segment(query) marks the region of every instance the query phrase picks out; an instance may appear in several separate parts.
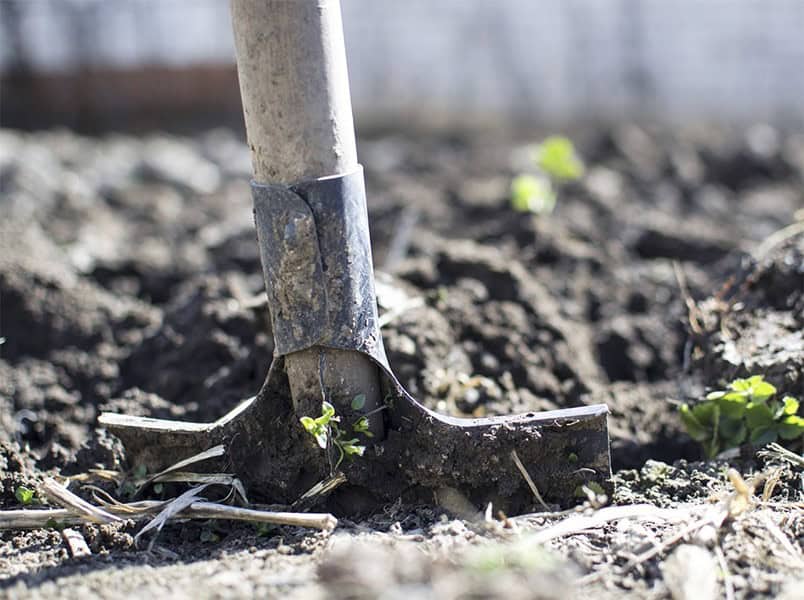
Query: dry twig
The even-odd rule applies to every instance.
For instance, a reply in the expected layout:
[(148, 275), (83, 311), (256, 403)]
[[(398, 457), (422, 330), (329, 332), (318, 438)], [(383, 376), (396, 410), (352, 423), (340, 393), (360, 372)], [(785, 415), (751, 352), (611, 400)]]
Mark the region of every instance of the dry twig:
[[(278, 512), (235, 507), (213, 503), (196, 501), (175, 515), (175, 520), (198, 519), (214, 519), (237, 520), (314, 528), (329, 531), (335, 528), (338, 522), (333, 515), (326, 513), (304, 513)], [(55, 524), (67, 526), (80, 525), (92, 522), (85, 516), (66, 509), (23, 509), (0, 511), (0, 530), (32, 529), (47, 528)], [(141, 521), (150, 518), (168, 505), (170, 502), (156, 501), (141, 501), (130, 503), (118, 503), (105, 506), (105, 510), (123, 519)]]
[(171, 466), (147, 478), (140, 486), (135, 494), (135, 498), (149, 485), (156, 480), (169, 474), (180, 470), (188, 466), (213, 458), (219, 457), (225, 453), (225, 447), (222, 443), (202, 452), (177, 462)]
[(515, 449), (511, 451), (511, 456), (514, 463), (522, 475), (532, 492), (534, 496), (539, 503), (546, 511), (550, 511), (550, 507), (544, 501), (539, 491), (524, 465), (518, 455)]
[(167, 521), (188, 507), (194, 502), (200, 498), (199, 494), (210, 484), (202, 484), (186, 491), (176, 498), (167, 503), (166, 505), (156, 517), (148, 523), (134, 536), (135, 544), (142, 535), (151, 530), (156, 528), (156, 534), (149, 544), (149, 550), (153, 545), (154, 541)]
[(47, 497), (56, 503), (67, 508), (73, 512), (84, 516), (84, 522), (90, 522), (103, 524), (120, 521), (119, 518), (99, 508), (92, 505), (68, 490), (68, 489), (52, 479), (48, 478), (42, 483), (42, 489), (45, 493)]

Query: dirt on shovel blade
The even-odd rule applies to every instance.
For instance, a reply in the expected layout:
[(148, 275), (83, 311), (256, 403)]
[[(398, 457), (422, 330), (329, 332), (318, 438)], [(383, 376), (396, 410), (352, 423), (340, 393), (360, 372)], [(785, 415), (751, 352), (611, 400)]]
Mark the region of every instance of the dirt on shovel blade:
[[(391, 364), (403, 385), (435, 410), (463, 417), (506, 414), (608, 403), (615, 491), (607, 500), (580, 489), (588, 508), (559, 519), (534, 500), (536, 517), (513, 519), (448, 498), (440, 506), (393, 503), (358, 522), (343, 518), (334, 533), (213, 521), (168, 522), (150, 552), (133, 544), (141, 524), (75, 525), (92, 554), (74, 559), (57, 522), (36, 531), (0, 531), (0, 591), (13, 598), (162, 596), (352, 598), (394, 597), (607, 598), (802, 597), (802, 467), (746, 448), (726, 459), (704, 460), (700, 447), (685, 434), (677, 406), (741, 375), (762, 374), (784, 392), (804, 399), (804, 241), (793, 235), (753, 260), (748, 255), (773, 233), (803, 218), (804, 137), (770, 132), (771, 144), (756, 145), (754, 132), (703, 129), (673, 134), (624, 125), (610, 129), (578, 131), (572, 136), (587, 166), (583, 179), (561, 187), (555, 212), (538, 217), (511, 209), (509, 187), (524, 139), (380, 136), (361, 140), (360, 153), (365, 169), (384, 340)], [(0, 437), (0, 509), (21, 509), (20, 488), (37, 490), (45, 476), (85, 473), (91, 468), (132, 469), (118, 443), (94, 425), (100, 411), (210, 422), (258, 391), (274, 351), (251, 213), (249, 152), (237, 133), (217, 129), (189, 139), (164, 135), (88, 138), (61, 131), (34, 134), (0, 131)], [(712, 328), (693, 334), (678, 273)], [(762, 473), (751, 507), (729, 466), (749, 480)], [(187, 488), (172, 484), (146, 496), (173, 498)], [(45, 502), (35, 494), (29, 508)]]

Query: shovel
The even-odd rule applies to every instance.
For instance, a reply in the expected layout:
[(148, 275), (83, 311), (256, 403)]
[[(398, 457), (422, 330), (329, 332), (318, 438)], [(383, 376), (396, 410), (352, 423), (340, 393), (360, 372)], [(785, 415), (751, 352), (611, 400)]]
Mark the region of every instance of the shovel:
[(348, 514), (370, 511), (394, 501), (447, 503), (449, 497), (479, 508), (491, 503), (512, 514), (549, 501), (564, 506), (574, 503), (585, 486), (606, 486), (611, 473), (606, 405), (479, 419), (454, 418), (433, 412), (411, 397), (396, 379), (387, 360), (379, 330), (363, 176), (357, 158), (339, 0), (232, 0), (231, 6), (240, 86), (254, 175), (252, 186), (256, 229), (275, 343), (274, 357), (260, 392), (213, 423), (192, 423), (103, 413), (98, 422), (122, 440), (131, 461), (153, 472), (223, 443), (225, 456), (204, 462), (203, 469), (235, 473), (253, 494), (278, 503), (292, 503), (311, 490), (333, 490), (327, 500), (332, 508)]

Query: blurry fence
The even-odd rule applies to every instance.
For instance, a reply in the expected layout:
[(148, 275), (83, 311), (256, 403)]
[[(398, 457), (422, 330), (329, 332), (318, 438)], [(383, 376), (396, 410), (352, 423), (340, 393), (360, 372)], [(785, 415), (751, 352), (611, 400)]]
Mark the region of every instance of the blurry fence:
[[(634, 118), (664, 121), (766, 121), (799, 126), (804, 124), (804, 0), (342, 0), (353, 100), (359, 122), (366, 124), (415, 123), (429, 125), (524, 123), (531, 124)], [(0, 0), (0, 67), (2, 74), (0, 117), (6, 123), (58, 122), (126, 126), (121, 121), (173, 118), (240, 119), (227, 0)]]

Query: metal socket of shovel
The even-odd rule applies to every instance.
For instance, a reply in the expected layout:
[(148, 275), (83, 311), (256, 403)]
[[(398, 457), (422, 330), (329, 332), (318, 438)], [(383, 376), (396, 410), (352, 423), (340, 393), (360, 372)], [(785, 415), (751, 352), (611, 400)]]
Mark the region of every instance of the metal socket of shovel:
[[(526, 510), (534, 504), (534, 495), (564, 505), (573, 503), (579, 489), (593, 482), (605, 486), (611, 474), (605, 405), (482, 419), (453, 418), (432, 412), (411, 397), (397, 381), (388, 363), (379, 330), (363, 176), (357, 162), (339, 0), (231, 0), (242, 101), (256, 181), (252, 183), (256, 229), (275, 341), (275, 354), (262, 390), (214, 423), (190, 423), (103, 413), (99, 423), (121, 439), (131, 462), (154, 472), (221, 443), (227, 448), (223, 457), (203, 463), (204, 469), (234, 473), (257, 495), (276, 503), (290, 503), (340, 468), (347, 482), (334, 491), (329, 501), (342, 512), (362, 512), (400, 498), (413, 502), (430, 502), (454, 493), (480, 507), (490, 502), (509, 513)], [(330, 429), (327, 448), (322, 450), (300, 422), (300, 417), (319, 417), (324, 400), (334, 406), (340, 421), (336, 430), (366, 446), (364, 454), (338, 461), (337, 432)]]

